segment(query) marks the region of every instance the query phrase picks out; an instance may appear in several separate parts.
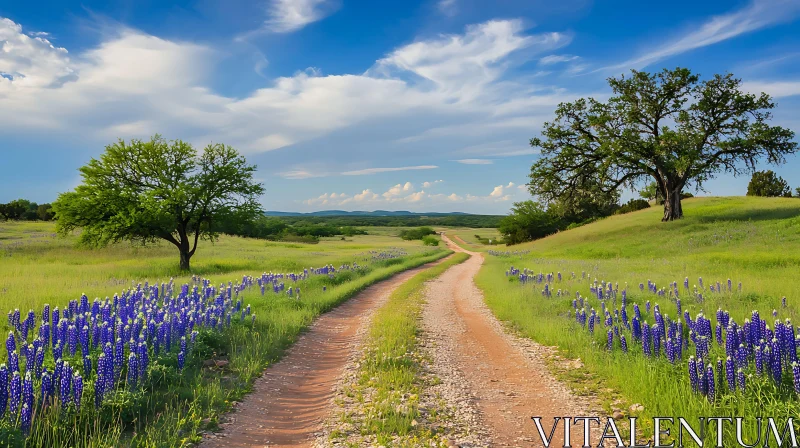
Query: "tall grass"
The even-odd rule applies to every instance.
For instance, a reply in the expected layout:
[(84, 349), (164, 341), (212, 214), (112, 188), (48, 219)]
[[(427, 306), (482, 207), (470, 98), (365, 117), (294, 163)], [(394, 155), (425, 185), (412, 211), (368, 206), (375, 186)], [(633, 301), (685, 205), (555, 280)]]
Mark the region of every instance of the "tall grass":
[[(488, 257), (484, 267), (476, 278), (476, 283), (484, 292), (486, 302), (496, 315), (524, 335), (544, 344), (558, 346), (566, 356), (581, 359), (591, 379), (590, 386), (599, 389), (612, 388), (630, 403), (643, 403), (645, 416), (680, 416), (697, 423), (697, 417), (720, 416), (740, 416), (748, 418), (752, 424), (745, 427), (745, 440), (753, 442), (757, 437), (754, 418), (760, 416), (782, 419), (800, 413), (800, 403), (787, 377), (780, 388), (757, 376), (749, 378), (747, 392), (724, 393), (713, 402), (691, 392), (685, 360), (674, 366), (664, 359), (654, 360), (645, 357), (638, 347), (626, 354), (616, 350), (610, 353), (605, 350), (605, 330), (592, 336), (567, 317), (575, 292), (590, 298), (589, 283), (595, 279), (619, 283), (620, 291), (627, 284), (629, 303), (639, 303), (643, 312), (645, 300), (660, 304), (662, 312), (677, 319), (675, 305), (667, 298), (639, 291), (638, 285), (651, 280), (663, 287), (676, 280), (680, 285), (684, 310), (689, 309), (693, 318), (700, 311), (713, 320), (717, 308), (727, 309), (739, 324), (756, 308), (766, 318), (774, 308), (779, 311), (779, 318), (797, 320), (798, 308), (796, 299), (800, 294), (800, 207), (798, 199), (738, 198), (699, 198), (685, 201), (685, 219), (671, 223), (658, 223), (659, 210), (653, 209), (608, 218), (599, 222), (508, 249), (533, 251), (525, 257)], [(561, 273), (567, 278), (575, 271), (578, 280), (567, 280), (554, 286), (570, 291), (563, 297), (543, 298), (537, 286), (520, 284), (504, 275), (511, 265), (546, 273)], [(722, 294), (705, 292), (703, 301), (698, 301), (685, 294), (682, 284), (687, 276), (692, 287), (701, 276), (707, 282), (743, 282), (743, 293)], [(735, 443), (734, 427), (728, 427), (724, 436), (727, 443)], [(586, 377), (572, 372), (571, 379), (577, 388)], [(709, 360), (714, 364), (722, 350), (715, 348)], [(787, 308), (780, 307), (783, 295), (789, 298)], [(709, 431), (705, 441), (713, 443), (714, 431)], [(585, 270), (591, 278), (580, 279)], [(592, 303), (599, 312), (597, 300)]]
[[(215, 429), (220, 416), (252, 389), (253, 382), (267, 366), (276, 361), (313, 319), (351, 297), (368, 286), (402, 271), (447, 256), (447, 251), (403, 243), (398, 238), (366, 236), (348, 242), (324, 241), (312, 247), (278, 244), (240, 238), (222, 238), (216, 246), (201, 246), (195, 267), (216, 283), (268, 271), (278, 272), (295, 271), (306, 267), (357, 262), (366, 267), (355, 272), (344, 271), (332, 279), (325, 276), (314, 276), (302, 283), (301, 300), (269, 291), (262, 297), (257, 287), (239, 295), (258, 317), (254, 324), (235, 324), (222, 335), (200, 335), (197, 350), (192, 351), (182, 372), (178, 374), (175, 353), (159, 360), (157, 368), (150, 371), (148, 382), (139, 392), (118, 391), (97, 410), (92, 407), (93, 390), (88, 386), (84, 391), (85, 400), (80, 412), (55, 408), (35, 417), (30, 437), (25, 441), (9, 420), (0, 421), (0, 446), (60, 446), (83, 447), (125, 446), (140, 447), (180, 447), (200, 441), (202, 432)], [(136, 282), (166, 280), (175, 273), (176, 255), (165, 247), (139, 248), (116, 246), (98, 251), (74, 248), (69, 241), (59, 240), (25, 242), (29, 230), (38, 231), (47, 224), (0, 224), (0, 237), (20, 243), (0, 249), (0, 294), (0, 305), (25, 310), (30, 307), (40, 312), (42, 304), (61, 305), (85, 292), (90, 296), (112, 294)], [(401, 245), (409, 254), (401, 258), (373, 261), (367, 251), (381, 249)], [(210, 358), (224, 359), (230, 363), (220, 368), (204, 367), (202, 362)], [(176, 283), (186, 282), (189, 278), (176, 275)]]

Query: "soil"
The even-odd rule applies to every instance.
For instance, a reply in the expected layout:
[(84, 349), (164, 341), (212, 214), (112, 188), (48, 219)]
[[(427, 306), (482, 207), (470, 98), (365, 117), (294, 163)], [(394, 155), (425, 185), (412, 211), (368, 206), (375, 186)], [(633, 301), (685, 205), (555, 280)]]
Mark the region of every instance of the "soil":
[(255, 382), (253, 391), (227, 416), (221, 433), (209, 434), (201, 446), (206, 448), (225, 447), (312, 447), (316, 433), (321, 430), (322, 423), (329, 414), (329, 405), (339, 378), (363, 334), (357, 330), (367, 324), (372, 315), (388, 298), (392, 291), (421, 270), (433, 264), (423, 266), (403, 272), (367, 288), (340, 306), (318, 318), (305, 333), (301, 335), (280, 361), (266, 369), (264, 375)]

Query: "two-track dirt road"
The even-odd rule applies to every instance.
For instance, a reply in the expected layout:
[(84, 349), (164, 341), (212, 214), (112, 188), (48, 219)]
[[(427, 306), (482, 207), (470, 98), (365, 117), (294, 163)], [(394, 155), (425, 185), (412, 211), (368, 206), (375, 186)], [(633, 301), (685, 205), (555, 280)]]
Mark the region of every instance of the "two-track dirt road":
[[(454, 384), (471, 398), (449, 405), (474, 407), (479, 432), (486, 435), (480, 442), (464, 443), (464, 446), (529, 447), (542, 445), (531, 416), (540, 416), (547, 434), (555, 416), (585, 415), (591, 403), (574, 396), (550, 374), (545, 364), (549, 350), (530, 341), (508, 334), (484, 304), (482, 295), (472, 281), (483, 261), (482, 254), (464, 250), (445, 237), (445, 241), (453, 250), (470, 254), (470, 259), (449, 269), (437, 279), (428, 283), (426, 294), (427, 303), (423, 315), (421, 342), (432, 355), (435, 370), (445, 384)], [(355, 362), (365, 327), (374, 313), (394, 289), (425, 266), (403, 273), (369, 288), (333, 311), (318, 318), (309, 331), (303, 334), (282, 360), (269, 368), (257, 382), (254, 390), (230, 417), (223, 432), (205, 440), (204, 447), (313, 447), (325, 419), (329, 418), (335, 407), (332, 402), (338, 379), (349, 363)], [(570, 433), (574, 444), (582, 444), (582, 433), (575, 426)], [(552, 446), (563, 446), (563, 427), (559, 427)], [(463, 443), (454, 437), (454, 444)]]

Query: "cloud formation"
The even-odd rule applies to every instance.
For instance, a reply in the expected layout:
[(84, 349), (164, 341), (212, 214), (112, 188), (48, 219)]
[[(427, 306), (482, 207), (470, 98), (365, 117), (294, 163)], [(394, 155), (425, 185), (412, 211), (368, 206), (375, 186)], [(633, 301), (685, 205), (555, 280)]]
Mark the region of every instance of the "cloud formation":
[[(342, 206), (363, 207), (382, 207), (401, 204), (411, 204), (416, 208), (422, 208), (457, 203), (491, 203), (506, 202), (526, 196), (526, 190), (517, 186), (513, 181), (507, 184), (495, 186), (487, 195), (477, 195), (467, 194), (463, 196), (454, 193), (448, 194), (431, 194), (423, 189), (418, 191), (410, 181), (389, 187), (384, 193), (377, 193), (369, 189), (363, 189), (360, 193), (349, 195), (342, 193), (324, 193), (316, 197), (301, 201), (306, 205), (318, 208), (323, 207), (338, 207)], [(428, 188), (434, 184), (425, 181), (422, 188)]]
[(790, 21), (800, 15), (800, 2), (796, 0), (751, 0), (749, 4), (743, 8), (729, 13), (715, 16), (711, 18), (698, 27), (687, 31), (684, 35), (656, 47), (635, 58), (604, 68), (610, 70), (640, 69), (660, 60), (695, 49), (715, 44), (748, 33), (761, 29)]
[(265, 21), (264, 26), (265, 30), (277, 33), (286, 33), (295, 31), (300, 29), (311, 23), (321, 20), (334, 11), (334, 6), (326, 0), (273, 0), (270, 5), (269, 10), (269, 18)]
[(473, 159), (460, 159), (455, 161), (462, 164), (473, 165), (488, 165), (493, 163), (493, 161), (488, 159), (477, 159), (471, 158)]
[[(472, 129), (473, 133), (494, 132), (509, 126), (527, 128), (541, 121), (551, 106), (572, 96), (563, 92), (556, 95), (520, 89), (514, 81), (505, 77), (508, 64), (521, 49), (528, 57), (568, 44), (569, 37), (560, 33), (529, 34), (518, 20), (494, 20), (467, 27), (463, 34), (438, 36), (396, 48), (378, 61), (364, 74), (321, 75), (318, 70), (306, 70), (277, 80), (242, 97), (228, 97), (214, 92), (208, 85), (221, 54), (209, 46), (163, 39), (125, 27), (108, 36), (100, 45), (73, 56), (66, 49), (55, 47), (46, 38), (28, 36), (20, 25), (4, 18), (0, 23), (0, 40), (8, 42), (0, 54), (0, 93), (5, 104), (0, 113), (0, 130), (12, 133), (43, 131), (84, 144), (101, 145), (117, 138), (144, 138), (159, 131), (169, 138), (180, 137), (202, 146), (211, 141), (223, 141), (246, 153), (261, 153), (310, 141), (368, 122), (395, 122), (403, 118), (408, 125), (405, 135), (420, 135), (416, 142), (462, 132), (452, 127), (429, 132), (447, 120)], [(286, 17), (313, 17), (288, 11), (306, 11), (308, 6), (321, 3), (280, 2), (273, 4)], [(348, 176), (408, 169), (431, 169), (426, 164), (424, 168), (373, 168), (345, 171)], [(288, 178), (319, 177), (306, 167), (293, 167), (281, 176)], [(346, 152), (333, 155), (323, 154), (340, 165), (353, 165)], [(539, 108), (543, 116), (536, 118), (519, 115)], [(325, 171), (336, 172), (336, 167), (329, 165)]]

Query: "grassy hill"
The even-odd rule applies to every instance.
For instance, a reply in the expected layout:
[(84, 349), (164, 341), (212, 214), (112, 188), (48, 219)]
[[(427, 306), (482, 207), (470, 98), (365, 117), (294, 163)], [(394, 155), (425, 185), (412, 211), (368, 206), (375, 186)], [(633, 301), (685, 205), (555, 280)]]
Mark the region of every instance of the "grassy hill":
[[(643, 320), (653, 325), (655, 305), (659, 305), (662, 314), (676, 322), (685, 320), (678, 310), (674, 289), (678, 290), (682, 311), (688, 311), (693, 321), (702, 312), (715, 328), (717, 309), (725, 310), (740, 326), (756, 309), (771, 329), (775, 320), (798, 322), (800, 287), (800, 200), (793, 198), (694, 198), (685, 201), (683, 221), (660, 223), (661, 208), (653, 208), (604, 220), (529, 243), (503, 248), (484, 246), (485, 250), (531, 251), (524, 255), (487, 255), (485, 265), (476, 280), (493, 312), (522, 334), (544, 344), (557, 346), (566, 357), (582, 359), (582, 367), (561, 372), (575, 387), (604, 398), (609, 410), (619, 408), (627, 413), (628, 404), (643, 403), (643, 416), (681, 416), (690, 420), (702, 416), (763, 416), (783, 417), (800, 413), (800, 401), (792, 386), (791, 367), (785, 367), (780, 384), (756, 372), (753, 361), (744, 369), (747, 391), (728, 391), (727, 385), (717, 384), (717, 397), (713, 401), (691, 391), (687, 363), (689, 355), (696, 355), (694, 342), (673, 365), (662, 352), (660, 357), (645, 356), (642, 346), (634, 343), (613, 310), (621, 311), (621, 292), (614, 298), (600, 300), (590, 288), (596, 284), (627, 292), (627, 313), (633, 317), (633, 303), (640, 307)], [(510, 267), (563, 277), (548, 284), (551, 296), (543, 295), (544, 283), (520, 283), (516, 274), (506, 275)], [(594, 309), (599, 318), (593, 334), (576, 322), (573, 298), (583, 296), (587, 315)], [(713, 335), (709, 354), (703, 354), (718, 375), (717, 360), (726, 361), (725, 344), (719, 345)], [(611, 351), (607, 347), (607, 332), (616, 326), (628, 336), (629, 351), (623, 353), (618, 335), (614, 337)], [(603, 309), (609, 309), (613, 319), (612, 327), (606, 327)], [(663, 293), (651, 292), (647, 286), (652, 281)], [(745, 432), (755, 441), (754, 427)], [(690, 339), (686, 324), (684, 337)]]

